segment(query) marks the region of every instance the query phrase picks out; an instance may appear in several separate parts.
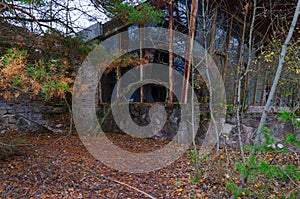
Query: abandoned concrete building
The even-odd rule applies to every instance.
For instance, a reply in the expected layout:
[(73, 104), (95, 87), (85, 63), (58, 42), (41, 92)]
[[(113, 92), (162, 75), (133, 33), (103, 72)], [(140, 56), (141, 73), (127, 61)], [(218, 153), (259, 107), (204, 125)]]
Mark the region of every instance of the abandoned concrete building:
[[(275, 22), (271, 16), (276, 16), (283, 15), (288, 18), (291, 17), (291, 11), (295, 2), (287, 0), (272, 2), (268, 0), (258, 0), (257, 13), (261, 13), (255, 19), (255, 23), (253, 34), (252, 49), (248, 49), (249, 31), (252, 15), (251, 9), (252, 3), (246, 4), (242, 1), (224, 0), (222, 1), (211, 1), (203, 8), (201, 2), (199, 2), (199, 11), (197, 17), (195, 36), (195, 40), (203, 46), (206, 46), (209, 53), (213, 58), (223, 79), (226, 90), (226, 95), (228, 107), (235, 106), (236, 102), (238, 71), (238, 63), (240, 59), (245, 68), (247, 64), (247, 54), (252, 53), (253, 59), (259, 60), (251, 65), (251, 69), (242, 83), (242, 101), (245, 106), (247, 112), (247, 107), (253, 107), (248, 111), (256, 113), (261, 111), (266, 102), (276, 68), (276, 63), (266, 63), (261, 53), (271, 40), (270, 36), (275, 30), (273, 26)], [(86, 41), (97, 40), (101, 42), (118, 33), (122, 33), (118, 38), (114, 38), (113, 44), (104, 48), (109, 49), (118, 48), (123, 49), (127, 49), (129, 44), (138, 42), (143, 36), (138, 30), (141, 27), (161, 27), (168, 28), (170, 19), (170, 7), (164, 0), (151, 0), (151, 2), (157, 9), (161, 9), (165, 14), (164, 22), (159, 24), (129, 24), (117, 18), (112, 19), (103, 24), (97, 23), (77, 33)], [(17, 123), (20, 119), (16, 116), (20, 110), (22, 114), (27, 114), (32, 120), (41, 121), (40, 123), (47, 122), (42, 117), (40, 110), (45, 110), (46, 112), (63, 113), (63, 109), (49, 106), (46, 109), (34, 107), (35, 102), (4, 102), (0, 101), (3, 111), (0, 110), (0, 115), (6, 115), (3, 120), (7, 123)], [(104, 116), (107, 112), (113, 90), (117, 83), (118, 78), (134, 67), (130, 64), (127, 66), (114, 66), (104, 74), (99, 82), (98, 97), (101, 112), (100, 116)], [(283, 86), (279, 85), (273, 105), (275, 107), (285, 107), (294, 105), (300, 100), (299, 91), (300, 87), (299, 82), (288, 82), (289, 78), (284, 77), (286, 82)], [(138, 88), (128, 100), (130, 103), (141, 102), (153, 103), (158, 102), (165, 103), (168, 99), (168, 91), (165, 87), (152, 84), (143, 86), (145, 96), (141, 96), (141, 90)], [(191, 3), (186, 5), (185, 1), (177, 0), (173, 3), (172, 17), (173, 23), (173, 29), (187, 35), (189, 31), (187, 10), (190, 10)], [(169, 66), (169, 55), (168, 51), (157, 49), (143, 49), (130, 52), (138, 57), (144, 56), (148, 61)], [(178, 73), (183, 74), (185, 67), (185, 54), (177, 54), (173, 56), (174, 68)], [(208, 93), (206, 84), (200, 81), (196, 92), (199, 97), (200, 103), (208, 103)], [(117, 131), (114, 124), (106, 124), (108, 131)], [(276, 20), (277, 26), (282, 27), (287, 27), (284, 21)], [(205, 11), (205, 23), (204, 25), (202, 11)], [(181, 99), (175, 97), (173, 102), (177, 102)], [(256, 125), (245, 124), (254, 129)], [(33, 106), (28, 108), (28, 103)], [(141, 105), (137, 104), (139, 110)], [(286, 5), (292, 5), (288, 8)], [(244, 12), (249, 11), (247, 15)], [(273, 13), (269, 13), (271, 9)]]
[[(223, 78), (226, 90), (227, 103), (232, 104), (236, 103), (237, 82), (238, 76), (237, 71), (237, 67), (240, 56), (242, 56), (244, 67), (247, 63), (247, 56), (249, 53), (248, 45), (249, 31), (252, 14), (244, 15), (246, 9), (244, 4), (230, 1), (210, 1), (205, 9), (206, 25), (207, 30), (203, 30), (202, 6), (199, 2), (199, 11), (195, 33), (195, 40), (203, 46), (205, 40), (208, 51), (213, 57)], [(253, 47), (251, 50), (253, 54), (253, 59), (260, 59), (251, 69), (243, 83), (243, 100), (246, 105), (251, 106), (263, 106), (268, 96), (275, 68), (269, 64), (264, 62), (264, 58), (260, 58), (260, 53), (270, 40), (270, 34), (273, 30), (272, 25), (272, 20), (269, 16), (266, 12), (264, 16), (260, 14), (255, 20), (253, 39)], [(162, 9), (166, 16), (163, 24), (126, 24), (118, 19), (114, 19), (103, 24), (96, 24), (78, 33), (88, 40), (97, 39), (104, 40), (112, 34), (127, 31), (127, 33), (116, 39), (114, 47), (126, 48), (130, 42), (134, 42), (140, 38), (139, 32), (133, 32), (139, 27), (161, 27), (168, 28), (169, 18), (168, 4), (163, 1), (153, 1), (153, 3), (158, 9)], [(186, 11), (190, 9), (185, 3), (179, 0), (174, 2), (173, 14), (174, 26), (174, 30), (187, 34), (188, 32), (187, 16)], [(291, 105), (299, 99), (299, 85), (288, 87), (279, 88), (274, 103), (275, 106), (287, 106)], [(106, 103), (110, 102), (110, 98), (113, 89), (117, 81), (117, 75), (118, 67), (117, 67), (101, 79), (101, 97), (100, 102)], [(146, 92), (145, 101), (150, 102), (158, 101), (162, 102), (166, 101), (167, 91), (163, 88), (152, 85), (145, 88)], [(286, 8), (286, 2), (275, 2), (271, 5), (269, 1), (258, 1), (257, 12), (261, 14), (264, 8), (267, 13), (267, 8), (272, 8), (276, 14), (281, 13), (291, 8)], [(169, 53), (158, 49), (147, 51), (153, 54), (152, 62), (157, 63), (169, 64)], [(180, 73), (184, 72), (184, 56), (174, 56), (174, 69)], [(139, 90), (134, 95), (131, 101), (140, 101)], [(130, 66), (120, 68), (121, 76), (130, 69)], [(251, 9), (251, 1), (248, 8)], [(239, 54), (242, 49), (243, 55)], [(132, 52), (138, 54), (140, 52)], [(244, 23), (245, 28), (243, 33)]]

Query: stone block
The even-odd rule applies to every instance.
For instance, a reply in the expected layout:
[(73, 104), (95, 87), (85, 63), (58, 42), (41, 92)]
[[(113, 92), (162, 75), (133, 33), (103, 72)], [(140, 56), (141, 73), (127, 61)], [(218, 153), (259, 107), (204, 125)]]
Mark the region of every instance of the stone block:
[(0, 105), (0, 117), (1, 117), (7, 113), (6, 107), (5, 106), (1, 107)]
[(251, 127), (253, 127), (257, 128), (259, 124), (259, 120), (255, 119), (245, 118), (246, 119), (242, 119), (244, 120), (242, 121), (244, 125)]
[(23, 107), (19, 106), (21, 107), (16, 107), (15, 109), (15, 113), (20, 113), (24, 114), (25, 112), (25, 107)]
[(11, 115), (12, 116), (8, 116), (8, 124), (17, 124), (17, 120), (15, 116)]
[(0, 123), (4, 124), (8, 124), (8, 117), (5, 117), (1, 116), (0, 121)]
[(230, 134), (235, 126), (236, 125), (228, 124), (230, 123), (225, 123), (224, 127), (223, 128), (222, 134)]

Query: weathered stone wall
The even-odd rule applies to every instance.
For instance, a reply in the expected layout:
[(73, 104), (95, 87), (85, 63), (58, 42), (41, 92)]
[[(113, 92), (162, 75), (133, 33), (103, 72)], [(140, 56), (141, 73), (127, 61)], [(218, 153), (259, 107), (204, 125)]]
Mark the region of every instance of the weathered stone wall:
[[(169, 104), (165, 106), (166, 114), (166, 122), (162, 129), (158, 129), (153, 135), (152, 137), (156, 139), (169, 140), (173, 139), (173, 137), (177, 134), (179, 122), (181, 121), (181, 108), (179, 104)], [(142, 126), (147, 126), (150, 122), (150, 118), (149, 111), (153, 104), (130, 103), (129, 106), (130, 117), (124, 118), (120, 125), (125, 126), (129, 124), (131, 120), (136, 124)], [(130, 134), (130, 132), (123, 132), (120, 128), (116, 123), (110, 110), (110, 105), (104, 104), (100, 106), (97, 111), (98, 113), (98, 118), (101, 124), (103, 131), (107, 132), (128, 133)], [(161, 114), (157, 114), (154, 116), (155, 120), (154, 122), (160, 125), (163, 120)], [(199, 128), (197, 133), (204, 133), (204, 128)], [(205, 112), (201, 112), (201, 118), (204, 118)], [(133, 129), (133, 131), (138, 131), (138, 129)], [(129, 127), (132, 129), (133, 127)], [(183, 134), (183, 132), (179, 132)], [(186, 135), (181, 135), (184, 136)]]
[[(171, 105), (166, 105), (167, 121), (163, 128), (154, 135), (153, 138), (158, 139), (168, 140), (172, 139), (178, 130), (178, 125), (181, 117), (180, 112), (180, 106), (175, 104)], [(256, 107), (250, 107), (242, 116), (242, 122), (243, 130), (242, 139), (245, 144), (249, 144), (251, 141), (251, 137), (257, 128), (261, 118), (261, 114), (263, 107), (254, 106)], [(284, 109), (284, 108), (279, 109), (278, 108), (270, 107), (270, 112), (267, 118), (266, 125), (275, 135), (279, 139), (284, 137), (288, 133), (293, 133), (294, 131), (293, 125), (279, 120), (278, 117), (278, 111)], [(150, 121), (149, 116), (149, 109), (154, 104), (149, 104), (131, 103), (129, 106), (131, 117), (129, 118), (124, 118), (124, 123), (121, 124), (126, 126), (126, 121), (133, 120), (137, 124), (143, 126), (147, 125)], [(237, 126), (236, 115), (233, 113), (226, 116), (226, 122), (224, 128), (222, 132), (221, 137), (222, 144), (237, 145)], [(98, 115), (100, 122), (103, 119), (102, 129), (106, 132), (113, 132), (124, 133), (118, 126), (115, 122), (113, 117), (110, 111), (110, 105), (101, 105), (98, 109)], [(200, 143), (205, 135), (209, 120), (207, 111), (200, 110), (200, 122), (197, 134), (197, 139)], [(287, 111), (290, 110), (285, 108)]]
[[(26, 131), (37, 131), (41, 132), (47, 130), (51, 130), (54, 132), (63, 132), (63, 129), (69, 128), (69, 120), (65, 121), (62, 120), (68, 118), (69, 114), (65, 103), (60, 101), (48, 101), (46, 102), (40, 99), (34, 99), (27, 96), (24, 96), (17, 100), (7, 100), (0, 99), (0, 132), (4, 132), (9, 129), (12, 129)], [(169, 140), (173, 139), (177, 133), (182, 134), (183, 138), (189, 130), (187, 128), (185, 132), (178, 132), (178, 126), (181, 119), (181, 109), (179, 104), (166, 105), (167, 120), (162, 129), (157, 130), (152, 137), (156, 139)], [(250, 139), (253, 132), (257, 129), (263, 107), (250, 107), (247, 112), (243, 114), (242, 120), (244, 133), (243, 132), (242, 138), (245, 144), (250, 143)], [(149, 110), (154, 104), (129, 103), (130, 117), (124, 118), (121, 125), (126, 126), (132, 119), (137, 125), (146, 126), (150, 123)], [(131, 133), (129, 132), (123, 132), (116, 123), (110, 110), (110, 104), (100, 104), (97, 109), (97, 115), (102, 128), (105, 132), (126, 133)], [(278, 120), (278, 110), (273, 108), (267, 118), (266, 126), (272, 130), (278, 138), (282, 138), (286, 133), (295, 131), (292, 125)], [(236, 118), (235, 114), (228, 114), (226, 120), (226, 121), (221, 137), (222, 144), (237, 145), (237, 137)], [(197, 134), (197, 138), (200, 143), (203, 137), (204, 138), (208, 124), (208, 112), (202, 109), (200, 116), (200, 122)], [(155, 118), (158, 125), (162, 120), (158, 114)]]
[[(251, 140), (252, 135), (257, 130), (261, 117), (262, 112), (264, 108), (263, 106), (252, 106), (247, 108), (247, 112), (244, 113), (241, 118), (243, 130), (242, 139), (244, 144), (249, 144), (254, 140)], [(294, 133), (295, 131), (294, 126), (290, 123), (284, 122), (279, 120), (279, 116), (278, 111), (283, 110), (290, 111), (290, 109), (286, 107), (270, 107), (265, 126), (270, 129), (278, 140), (284, 138), (287, 133)], [(223, 131), (221, 138), (222, 142), (227, 144), (233, 146), (238, 144), (238, 134), (236, 116), (233, 112), (233, 114), (227, 114), (226, 122)]]
[(59, 115), (68, 114), (67, 110), (66, 105), (59, 101), (44, 101), (40, 99), (36, 98), (32, 98), (28, 96), (24, 95), (16, 100), (8, 100), (0, 99), (0, 130), (3, 132), (10, 129), (16, 130), (29, 131), (45, 131), (49, 126), (49, 129), (53, 128), (54, 132), (57, 129), (56, 126), (62, 127), (62, 124), (56, 121)]

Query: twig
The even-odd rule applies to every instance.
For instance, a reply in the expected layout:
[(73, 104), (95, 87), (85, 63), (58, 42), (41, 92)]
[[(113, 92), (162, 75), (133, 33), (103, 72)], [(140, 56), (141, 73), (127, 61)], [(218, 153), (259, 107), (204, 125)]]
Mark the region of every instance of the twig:
[(16, 185), (13, 185), (8, 191), (1, 194), (0, 196), (4, 197), (5, 198), (14, 191), (17, 187)]
[[(33, 22), (37, 23), (40, 27), (45, 27), (50, 29), (51, 30), (56, 30), (50, 26), (49, 26), (46, 24), (44, 24), (51, 21), (55, 22), (55, 21), (60, 23), (64, 26), (68, 28), (72, 33), (76, 33), (76, 31), (71, 27), (67, 24), (64, 23), (64, 21), (57, 19), (49, 19), (51, 20), (44, 19), (40, 19), (36, 18), (33, 14), (27, 11), (26, 9), (13, 4), (9, 4), (0, 1), (0, 12), (3, 12), (7, 10), (13, 10), (18, 11), (25, 15), (29, 17), (30, 18), (21, 18), (17, 16), (15, 19), (16, 20), (26, 21)], [(44, 33), (43, 29), (41, 28), (40, 28), (43, 33)], [(4, 17), (8, 17), (9, 19), (9, 15)], [(41, 22), (45, 22), (46, 23), (41, 23)]]
[(0, 141), (0, 145), (5, 146), (12, 147), (25, 146), (34, 146), (31, 144), (15, 144), (11, 145), (13, 144), (9, 144), (1, 142)]
[(132, 189), (138, 192), (143, 194), (148, 197), (152, 199), (158, 199), (145, 192), (139, 189), (127, 184), (123, 182), (121, 182), (117, 180), (115, 180), (111, 178), (98, 174), (93, 171), (87, 169), (86, 170), (83, 166), (82, 169), (94, 175), (98, 178), (99, 178), (111, 181), (124, 186), (128, 188)]
[(290, 176), (285, 170), (283, 167), (280, 167), (280, 168), (284, 173), (296, 187), (300, 188), (300, 187)]
[(72, 110), (69, 103), (68, 102), (65, 96), (64, 99), (64, 100), (67, 106), (68, 110), (70, 114), (70, 119), (69, 134), (68, 134), (69, 136), (72, 132), (73, 120), (73, 115)]
[(298, 187), (297, 187), (293, 189), (289, 192), (289, 195), (296, 190), (300, 189), (299, 185)]

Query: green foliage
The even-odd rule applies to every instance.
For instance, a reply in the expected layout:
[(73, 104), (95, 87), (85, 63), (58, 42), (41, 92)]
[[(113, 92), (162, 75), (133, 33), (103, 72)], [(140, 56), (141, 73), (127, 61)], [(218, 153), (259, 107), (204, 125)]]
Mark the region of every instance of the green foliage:
[[(293, 38), (291, 41), (292, 45), (288, 45), (285, 60), (281, 77), (278, 84), (278, 91), (281, 93), (279, 94), (289, 98), (293, 94), (296, 102), (298, 98), (299, 100), (299, 95), (296, 94), (300, 92), (298, 84), (300, 80), (300, 57), (299, 55), (300, 51), (299, 38)], [(279, 59), (282, 46), (284, 40), (278, 35), (274, 35), (271, 39), (270, 45), (262, 47), (262, 51), (258, 57), (258, 59), (263, 61), (266, 68), (262, 68), (262, 70), (266, 70), (273, 73), (275, 69), (274, 65), (277, 65)], [(295, 33), (300, 34), (299, 28), (296, 28)], [(282, 32), (287, 32), (283, 27)]]
[(158, 10), (156, 10), (148, 3), (142, 3), (140, 4), (141, 5), (135, 6), (129, 3), (122, 0), (110, 0), (109, 2), (108, 0), (108, 4), (106, 7), (109, 12), (110, 17), (115, 17), (119, 18), (124, 21), (122, 22), (131, 23), (141, 24), (152, 23), (161, 23), (163, 22), (163, 18), (165, 15), (162, 11)]
[(27, 50), (20, 50), (12, 49), (8, 49), (6, 54), (2, 56), (0, 60), (2, 61), (4, 67), (7, 67), (9, 65), (18, 58), (21, 57), (27, 57), (28, 53)]
[(294, 112), (280, 111), (279, 114), (280, 115), (279, 118), (280, 120), (290, 122), (295, 125), (295, 126), (300, 127), (300, 121), (299, 119)]
[[(246, 159), (246, 165), (240, 162), (236, 164), (236, 169), (242, 176), (247, 177), (253, 181), (257, 180), (261, 176), (267, 177), (267, 178), (285, 182), (290, 181), (296, 182), (300, 180), (300, 172), (298, 166), (293, 164), (288, 164), (278, 163), (274, 164), (277, 154), (281, 153), (285, 153), (289, 151), (288, 147), (292, 145), (297, 147), (299, 150), (300, 146), (300, 140), (294, 134), (290, 133), (285, 136), (285, 138), (279, 141), (274, 138), (274, 133), (264, 126), (263, 131), (265, 140), (262, 144), (253, 146), (246, 146), (244, 150), (248, 150), (252, 152)], [(227, 188), (237, 197), (241, 195), (241, 193), (246, 191), (238, 188), (238, 185), (233, 182), (226, 184)], [(280, 118), (285, 121), (288, 121), (295, 124), (295, 114), (286, 112), (280, 112)], [(256, 155), (257, 153), (261, 154), (265, 154), (265, 158), (262, 158)], [(289, 198), (293, 198), (292, 192)]]
[(160, 11), (156, 10), (150, 5), (146, 3), (142, 4), (141, 4), (138, 9), (131, 10), (133, 11), (129, 13), (128, 23), (137, 23), (141, 24), (146, 23), (162, 23), (163, 21), (163, 19), (162, 19), (165, 15)]
[(238, 197), (242, 195), (246, 195), (246, 194), (248, 195), (250, 193), (249, 190), (243, 189), (239, 189), (238, 185), (234, 184), (236, 183), (231, 182), (226, 184), (226, 188), (230, 190), (236, 198), (237, 197)]
[(300, 173), (298, 167), (295, 165), (287, 165), (285, 168), (286, 175), (291, 176), (292, 176), (297, 180), (299, 181), (300, 179)]
[[(29, 4), (38, 6), (45, 5), (46, 4), (45, 0), (17, 0), (20, 2), (24, 4)], [(3, 2), (9, 3), (13, 2), (13, 0), (8, 0), (6, 1)]]
[(86, 58), (85, 57), (97, 46), (97, 40), (93, 40), (86, 43), (81, 36), (75, 36), (77, 37), (71, 36), (66, 36), (65, 38), (64, 36), (61, 42), (63, 47), (64, 46), (65, 47), (67, 52), (69, 52), (68, 51), (74, 55), (75, 55)]
[(245, 146), (244, 147), (245, 150), (260, 152), (269, 152), (275, 150), (272, 147), (273, 145), (274, 147), (277, 142), (275, 139), (273, 132), (269, 129), (267, 127), (263, 126), (262, 128), (263, 136), (265, 140), (265, 142), (261, 144), (260, 144)]
[[(197, 153), (195, 153), (195, 150), (189, 150), (189, 155), (191, 156), (190, 163), (190, 164), (195, 165), (196, 162), (197, 164)], [(199, 180), (199, 175), (198, 177), (197, 173), (193, 174), (190, 174), (190, 181), (193, 182), (198, 182)]]
[(257, 173), (260, 173), (268, 177), (269, 178), (275, 178), (280, 180), (284, 180), (284, 182), (287, 178), (287, 176), (280, 167), (281, 166), (274, 166), (269, 163), (271, 162), (263, 161), (258, 161), (258, 163), (257, 165), (253, 165), (258, 167)]
[[(276, 143), (273, 132), (269, 129), (267, 127), (263, 127), (264, 136), (265, 140), (264, 146), (267, 146)], [(265, 150), (265, 147), (264, 148)]]
[(62, 83), (57, 81), (57, 80), (55, 81), (48, 81), (44, 82), (44, 83), (41, 89), (43, 94), (45, 98), (45, 99), (49, 99), (53, 96), (53, 92), (58, 91), (62, 92), (62, 93), (66, 92), (70, 92), (71, 88), (70, 87), (67, 83)]
[(23, 75), (18, 75), (20, 76), (16, 76), (12, 81), (12, 86), (15, 87), (20, 87), (23, 79)]
[(46, 3), (42, 0), (19, 0), (23, 3), (30, 4), (35, 4), (40, 5), (44, 3)]
[(190, 182), (198, 183), (200, 179), (196, 174), (190, 174)]
[(247, 169), (245, 165), (241, 163), (237, 163), (236, 166), (237, 171), (243, 175), (244, 176), (248, 175), (249, 170)]
[(193, 164), (195, 159), (197, 155), (194, 150), (189, 150), (189, 154), (191, 157), (191, 163)]
[(286, 144), (290, 144), (294, 145), (299, 148), (300, 148), (300, 142), (298, 138), (293, 134), (289, 133), (288, 135), (287, 133), (285, 140), (282, 141), (282, 143)]
[(290, 112), (284, 111), (280, 111), (279, 114), (280, 114), (279, 119), (283, 121), (291, 121), (292, 117), (293, 119), (293, 114)]
[(291, 142), (292, 143), (297, 141), (297, 139), (293, 134), (289, 133), (288, 135), (287, 133), (286, 140), (287, 142)]
[(33, 63), (27, 63), (27, 51), (24, 51), (15, 49), (11, 49), (1, 58), (0, 67), (0, 88), (4, 90), (0, 95), (7, 99), (13, 97), (17, 98), (21, 93), (29, 93), (33, 95), (37, 95), (41, 94), (45, 99), (49, 99), (55, 97), (64, 98), (66, 94), (71, 92), (73, 84), (73, 78), (74, 74), (71, 67), (66, 60), (58, 59), (52, 59), (48, 60), (42, 59), (38, 60)]

